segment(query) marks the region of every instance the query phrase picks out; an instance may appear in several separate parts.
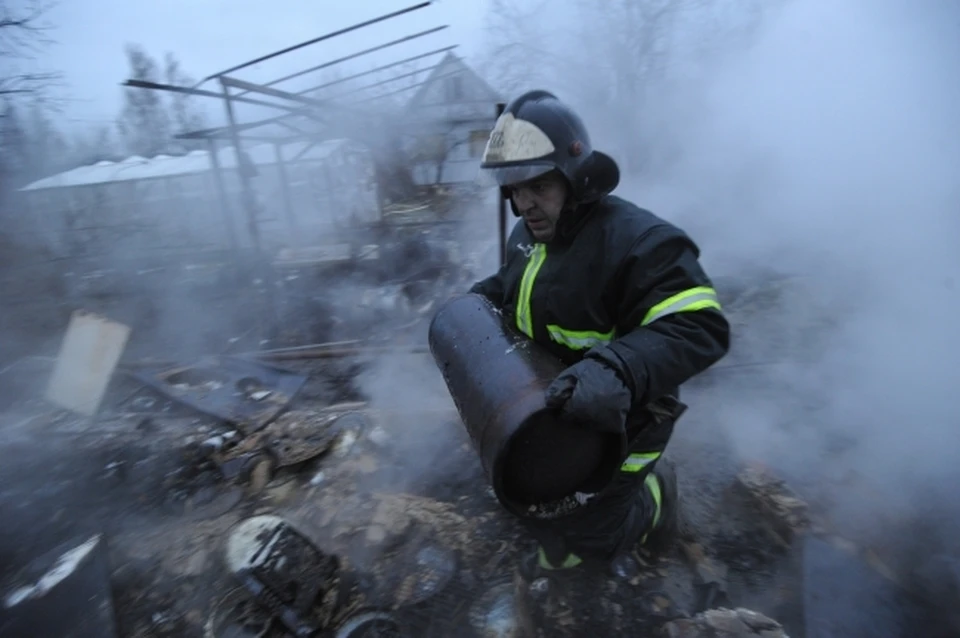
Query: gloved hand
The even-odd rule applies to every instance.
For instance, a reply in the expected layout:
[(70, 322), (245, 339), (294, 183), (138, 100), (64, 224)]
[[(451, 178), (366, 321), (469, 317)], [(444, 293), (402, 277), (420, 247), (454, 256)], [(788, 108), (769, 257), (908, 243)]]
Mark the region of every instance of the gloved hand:
[(548, 407), (558, 408), (565, 419), (576, 421), (600, 431), (619, 434), (624, 431), (626, 417), (633, 402), (632, 394), (629, 388), (625, 385), (615, 367), (601, 356), (590, 353), (582, 360), (563, 371), (546, 390), (546, 403)]

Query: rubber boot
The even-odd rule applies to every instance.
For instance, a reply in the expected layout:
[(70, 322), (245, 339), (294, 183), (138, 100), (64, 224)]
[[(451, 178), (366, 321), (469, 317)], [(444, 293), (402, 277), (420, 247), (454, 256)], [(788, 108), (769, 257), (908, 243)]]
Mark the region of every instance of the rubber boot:
[(677, 540), (678, 532), (678, 492), (676, 470), (674, 464), (666, 459), (661, 459), (651, 474), (646, 477), (643, 488), (648, 492), (655, 507), (654, 519), (651, 528), (641, 539), (641, 546), (653, 552), (659, 553), (665, 551)]
[(524, 553), (521, 559), (519, 568), (522, 576), (529, 581), (551, 573), (568, 572), (582, 563), (581, 559), (574, 554), (566, 552), (560, 546), (554, 547), (552, 542), (546, 545), (540, 544)]

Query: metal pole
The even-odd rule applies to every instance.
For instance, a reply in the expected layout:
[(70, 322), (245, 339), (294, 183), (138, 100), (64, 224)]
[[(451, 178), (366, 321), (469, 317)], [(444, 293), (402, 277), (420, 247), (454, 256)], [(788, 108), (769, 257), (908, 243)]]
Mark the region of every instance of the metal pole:
[(228, 85), (221, 79), (221, 86), (224, 97), (231, 141), (234, 147), (237, 172), (240, 179), (242, 204), (246, 213), (247, 226), (254, 248), (259, 256), (261, 250), (261, 245), (259, 229), (257, 224), (253, 193), (250, 181), (250, 176), (247, 171), (237, 127), (233, 105)]
[(259, 63), (298, 49), (380, 22), (427, 7), (432, 3), (427, 1), (372, 19), (332, 32), (323, 35), (305, 42), (268, 54), (209, 76), (203, 79), (197, 86), (209, 80)]
[(216, 140), (212, 138), (208, 138), (208, 147), (215, 186), (217, 190), (222, 215), (224, 219), (224, 223), (227, 230), (229, 243), (234, 260), (239, 262), (239, 249), (234, 222), (231, 212), (222, 174), (222, 169), (219, 160)]
[[(194, 96), (206, 97), (218, 99), (223, 99), (222, 93), (211, 91), (173, 85), (157, 83), (142, 80), (130, 79), (121, 84), (121, 86), (150, 90), (154, 90), (171, 92)], [(232, 99), (236, 102), (240, 102), (260, 106), (264, 106), (283, 110), (295, 114), (304, 112), (302, 108), (244, 97), (233, 96)]]
[(269, 323), (265, 332), (272, 335), (278, 328), (279, 320), (274, 302), (274, 279), (272, 271), (263, 253), (259, 228), (257, 221), (257, 212), (250, 178), (241, 146), (241, 141), (237, 130), (236, 119), (228, 85), (221, 80), (221, 87), (224, 97), (230, 134), (234, 149), (238, 175), (240, 179), (242, 203), (246, 213), (247, 223), (254, 249), (254, 255), (256, 270), (263, 283), (267, 307), (263, 316)]
[(411, 62), (437, 54), (450, 51), (458, 47), (458, 45), (451, 45), (409, 57), (361, 72), (346, 76), (297, 92), (301, 95), (353, 80), (362, 77)]
[[(269, 87), (285, 81), (324, 69), (343, 62), (347, 61), (378, 51), (447, 29), (450, 25), (442, 25), (369, 48), (324, 63), (271, 81), (260, 85), (262, 87)], [(238, 96), (246, 95), (246, 92), (240, 92)]]
[[(503, 266), (506, 261), (507, 225), (506, 200), (502, 195), (502, 192), (498, 189), (497, 197), (498, 203), (499, 242), (500, 248), (500, 265)], [(498, 103), (496, 106), (496, 112), (497, 120), (504, 113), (506, 103)]]
[(282, 192), (284, 207), (291, 237), (292, 243), (300, 243), (297, 223), (292, 200), (289, 188), (289, 182), (281, 145), (279, 144), (274, 144), (275, 153), (278, 171), (282, 187)]
[[(440, 63), (435, 65), (393, 76), (377, 82), (343, 92), (327, 98), (328, 100), (335, 101), (347, 96), (381, 86), (399, 80), (431, 71), (438, 68), (444, 64)], [(411, 88), (418, 86), (420, 84), (414, 84)]]

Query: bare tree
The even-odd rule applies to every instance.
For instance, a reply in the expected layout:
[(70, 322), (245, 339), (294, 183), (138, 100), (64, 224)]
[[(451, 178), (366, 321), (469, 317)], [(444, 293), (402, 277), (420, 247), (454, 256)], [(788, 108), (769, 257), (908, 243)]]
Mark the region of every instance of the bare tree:
[[(195, 102), (189, 95), (180, 93), (169, 93), (172, 120), (174, 130), (180, 133), (206, 128), (207, 122), (203, 111), (197, 108)], [(164, 73), (167, 83), (176, 86), (191, 86), (195, 84), (195, 80), (183, 71), (179, 62), (172, 53), (167, 53), (164, 60), (165, 64)], [(205, 142), (201, 140), (180, 140), (181, 145), (188, 150), (205, 147)]]
[(490, 80), (509, 96), (534, 88), (551, 89), (584, 111), (617, 146), (614, 150), (627, 172), (639, 171), (665, 150), (656, 148), (652, 138), (665, 141), (655, 113), (669, 108), (667, 95), (678, 78), (676, 68), (699, 65), (735, 40), (744, 41), (766, 12), (777, 3), (742, 0), (734, 11), (706, 0), (608, 0), (601, 4), (593, 0), (573, 0), (559, 11), (546, 0), (491, 0), (491, 11), (487, 18), (489, 46), (486, 67)]
[[(128, 153), (151, 157), (168, 150), (171, 144), (171, 124), (170, 117), (159, 91), (136, 88), (124, 88), (124, 105), (117, 124)], [(128, 45), (126, 49), (131, 78), (157, 83), (161, 82), (159, 64), (147, 52), (137, 45)]]
[[(49, 98), (50, 90), (60, 82), (61, 75), (55, 72), (41, 71), (31, 68), (37, 54), (53, 43), (48, 34), (54, 28), (44, 20), (53, 3), (30, 0), (15, 8), (9, 0), (0, 0), (0, 69), (0, 101), (8, 104), (21, 98), (30, 99), (35, 105), (40, 100)], [(0, 116), (7, 112), (0, 108)]]
[(115, 161), (122, 159), (111, 128), (107, 126), (100, 126), (75, 134), (70, 141), (71, 148), (70, 153), (72, 163), (81, 166), (93, 164), (100, 161)]
[(485, 72), (485, 78), (498, 90), (507, 95), (512, 95), (537, 87), (541, 88), (554, 83), (564, 75), (564, 70), (579, 56), (583, 56), (586, 43), (577, 43), (573, 46), (567, 46), (569, 33), (562, 21), (564, 10), (548, 0), (491, 0), (485, 21), (486, 43), (484, 59), (481, 65)]
[(37, 97), (32, 102), (10, 102), (0, 107), (0, 182), (0, 189), (20, 186), (40, 177), (71, 167), (69, 145), (51, 120), (41, 98)]

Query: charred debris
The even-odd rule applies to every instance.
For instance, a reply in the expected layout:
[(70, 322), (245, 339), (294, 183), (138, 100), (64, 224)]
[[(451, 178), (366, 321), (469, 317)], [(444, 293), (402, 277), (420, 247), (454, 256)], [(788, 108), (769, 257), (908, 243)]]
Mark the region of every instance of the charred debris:
[[(384, 302), (396, 290), (371, 287), (385, 305), (356, 303), (349, 323), (363, 333), (316, 343), (287, 344), (173, 360), (133, 353), (134, 333), (94, 313), (75, 313), (55, 357), (18, 359), (4, 368), (5, 382), (0, 551), (5, 566), (0, 635), (167, 636), (566, 636), (607, 635), (691, 637), (720, 636), (953, 635), (941, 613), (954, 566), (949, 546), (923, 565), (897, 563), (898, 553), (841, 531), (814, 489), (801, 494), (778, 472), (758, 460), (742, 458), (695, 414), (671, 453), (687, 471), (681, 478), (685, 533), (664, 557), (635, 552), (606, 567), (528, 578), (520, 567), (531, 543), (498, 502), (453, 405), (448, 404), (426, 348), (426, 326), (435, 304), (464, 289), (465, 272), (450, 261), (424, 284), (430, 296), (415, 303)], [(794, 284), (781, 279), (727, 298), (731, 317), (748, 322)], [(730, 389), (730, 369), (688, 390), (706, 393)], [(99, 352), (74, 348), (79, 333), (97, 330)], [(64, 372), (86, 364), (84, 385)], [(97, 374), (106, 379), (95, 407), (81, 400), (98, 394)]]

